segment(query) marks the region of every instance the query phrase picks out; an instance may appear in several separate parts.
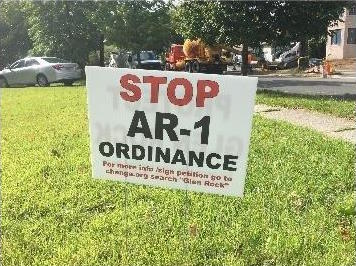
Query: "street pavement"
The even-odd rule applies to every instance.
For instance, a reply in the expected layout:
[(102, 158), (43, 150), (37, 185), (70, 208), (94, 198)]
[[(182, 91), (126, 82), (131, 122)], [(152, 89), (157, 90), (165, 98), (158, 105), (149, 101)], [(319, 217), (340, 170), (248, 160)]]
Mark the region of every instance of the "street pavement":
[(279, 91), (292, 94), (322, 95), (327, 96), (336, 96), (356, 99), (356, 78), (351, 77), (345, 78), (342, 77), (337, 79), (325, 78), (299, 77), (293, 77), (257, 76), (259, 78), (258, 85), (258, 89), (263, 90), (268, 90)]

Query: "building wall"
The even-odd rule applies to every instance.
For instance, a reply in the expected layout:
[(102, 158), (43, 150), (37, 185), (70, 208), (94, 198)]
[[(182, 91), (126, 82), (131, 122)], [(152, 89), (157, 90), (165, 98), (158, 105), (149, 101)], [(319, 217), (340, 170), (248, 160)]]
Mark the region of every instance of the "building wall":
[[(344, 57), (344, 46), (345, 40), (344, 38), (345, 34), (345, 30), (343, 29), (341, 29), (341, 43), (338, 45), (331, 45), (331, 38), (329, 35), (327, 39), (326, 52), (326, 57), (329, 59), (343, 59)], [(334, 28), (337, 29), (339, 28)]]
[[(347, 44), (347, 40), (348, 28), (356, 28), (356, 15), (351, 15), (347, 15), (345, 19), (345, 39), (344, 54), (344, 58), (356, 58), (356, 44)], [(348, 10), (347, 13), (348, 14)]]
[(337, 45), (331, 45), (331, 38), (329, 35), (327, 39), (326, 50), (326, 55), (328, 59), (337, 59), (356, 58), (356, 44), (347, 44), (347, 40), (348, 28), (356, 28), (356, 15), (349, 15), (349, 11), (347, 10), (343, 13), (342, 19), (346, 22), (338, 22), (338, 24), (334, 26), (328, 28), (329, 31), (337, 29), (341, 29), (341, 43)]

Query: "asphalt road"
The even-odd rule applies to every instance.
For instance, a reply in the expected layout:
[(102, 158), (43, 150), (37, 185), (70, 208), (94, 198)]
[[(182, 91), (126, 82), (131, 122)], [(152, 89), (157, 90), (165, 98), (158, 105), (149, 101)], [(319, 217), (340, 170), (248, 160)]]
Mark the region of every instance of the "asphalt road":
[(320, 95), (329, 96), (335, 96), (356, 99), (356, 78), (325, 79), (321, 78), (314, 78), (292, 77), (264, 77), (258, 76), (259, 80), (258, 85), (258, 89), (263, 90), (268, 90), (279, 91), (292, 94)]

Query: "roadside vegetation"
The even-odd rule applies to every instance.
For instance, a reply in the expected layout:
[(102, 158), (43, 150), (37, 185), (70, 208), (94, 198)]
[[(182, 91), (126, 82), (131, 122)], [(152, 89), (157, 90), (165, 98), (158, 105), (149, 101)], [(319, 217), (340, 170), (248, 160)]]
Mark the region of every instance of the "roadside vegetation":
[(301, 108), (332, 115), (345, 118), (355, 119), (356, 102), (355, 99), (336, 98), (320, 96), (291, 94), (280, 92), (271, 91), (263, 90), (263, 91), (257, 91), (256, 104), (263, 104), (271, 106), (290, 108), (295, 109), (299, 109)]
[[(177, 191), (105, 181), (92, 180), (90, 166), (88, 128), (85, 88), (78, 86), (70, 89), (65, 87), (4, 89), (1, 96), (2, 148), (2, 260), (5, 265), (215, 265), (354, 265), (355, 236), (354, 187), (354, 146), (346, 142), (330, 139), (312, 131), (255, 116), (253, 126), (244, 199), (196, 193)], [(275, 97), (263, 93), (258, 95), (258, 101), (270, 104), (291, 101), (297, 106), (307, 105), (308, 100)]]

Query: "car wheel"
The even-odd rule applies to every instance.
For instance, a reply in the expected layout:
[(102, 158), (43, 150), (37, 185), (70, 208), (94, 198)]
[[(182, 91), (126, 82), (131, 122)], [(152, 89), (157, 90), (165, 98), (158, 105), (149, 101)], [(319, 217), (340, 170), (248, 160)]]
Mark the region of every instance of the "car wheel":
[(4, 77), (0, 77), (0, 88), (4, 88), (8, 87), (8, 84), (5, 78)]
[(220, 69), (217, 69), (216, 74), (223, 75), (224, 74), (224, 70), (222, 68), (218, 68)]
[(72, 86), (73, 85), (73, 81), (65, 81), (64, 84), (66, 86)]
[(48, 79), (47, 79), (45, 75), (41, 74), (40, 73), (37, 77), (37, 83), (40, 87), (44, 87), (49, 85)]
[(199, 73), (200, 69), (200, 65), (198, 61), (194, 61), (191, 68), (191, 72), (195, 73)]

